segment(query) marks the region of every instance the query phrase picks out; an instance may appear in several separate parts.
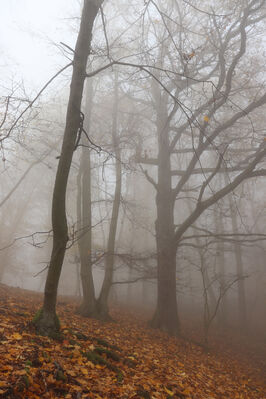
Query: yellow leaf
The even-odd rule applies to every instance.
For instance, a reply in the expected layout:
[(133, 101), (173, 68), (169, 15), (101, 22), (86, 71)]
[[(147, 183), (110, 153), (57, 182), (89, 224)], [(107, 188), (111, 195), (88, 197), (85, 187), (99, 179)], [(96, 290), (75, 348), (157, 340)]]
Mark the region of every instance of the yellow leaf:
[(95, 365), (90, 361), (89, 361), (85, 364), (88, 366), (92, 368), (95, 368)]
[(204, 119), (205, 122), (209, 122), (210, 119), (209, 118), (206, 114), (203, 119)]
[(20, 340), (22, 339), (22, 336), (18, 333), (14, 333), (12, 336), (13, 339)]
[(85, 368), (80, 368), (81, 372), (85, 375), (88, 375), (89, 374), (87, 369)]
[(174, 393), (165, 387), (164, 388), (165, 391), (168, 395), (173, 396), (174, 394)]
[(187, 387), (183, 392), (182, 390), (182, 394), (187, 395), (188, 395), (194, 390), (190, 387)]

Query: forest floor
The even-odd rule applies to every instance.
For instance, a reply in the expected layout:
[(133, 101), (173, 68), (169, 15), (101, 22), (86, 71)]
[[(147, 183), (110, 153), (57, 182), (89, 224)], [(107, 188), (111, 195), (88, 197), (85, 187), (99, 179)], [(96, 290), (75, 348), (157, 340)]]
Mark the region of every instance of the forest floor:
[(61, 322), (62, 336), (57, 340), (37, 335), (30, 321), (40, 307), (42, 296), (32, 292), (0, 285), (0, 398), (59, 398), (80, 399), (84, 398), (99, 399), (111, 398), (182, 399), (266, 399), (266, 381), (264, 373), (266, 369), (266, 359), (251, 350), (240, 353), (238, 349), (217, 341), (217, 348), (206, 353), (202, 347), (180, 338), (172, 338), (156, 330), (149, 329), (142, 318), (121, 310), (113, 310), (112, 315), (117, 322), (104, 323), (95, 320), (83, 318), (75, 314), (75, 305), (65, 298), (59, 298), (58, 311)]

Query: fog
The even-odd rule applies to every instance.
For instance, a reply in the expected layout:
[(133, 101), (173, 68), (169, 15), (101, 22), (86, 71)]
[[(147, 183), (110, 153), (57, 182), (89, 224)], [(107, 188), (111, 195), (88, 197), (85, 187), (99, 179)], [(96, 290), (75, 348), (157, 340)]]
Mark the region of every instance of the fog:
[[(95, 21), (91, 49), (88, 61), (80, 118), (66, 191), (67, 244), (58, 291), (59, 295), (76, 296), (81, 304), (84, 293), (95, 302), (107, 295), (108, 305), (145, 313), (149, 319), (157, 308), (153, 325), (171, 333), (192, 321), (203, 334), (207, 343), (211, 328), (233, 330), (265, 337), (266, 272), (265, 257), (266, 246), (265, 177), (266, 162), (265, 33), (264, 5), (259, 1), (242, 1), (198, 2), (106, 0)], [(0, 280), (2, 284), (43, 292), (53, 249), (52, 200), (56, 174), (63, 156), (62, 145), (65, 130), (72, 72), (72, 65), (50, 82), (42, 93), (38, 95), (46, 83), (74, 58), (82, 6), (80, 1), (2, 0), (0, 17), (1, 77), (0, 117), (1, 135), (0, 209), (1, 215), (0, 256)]]

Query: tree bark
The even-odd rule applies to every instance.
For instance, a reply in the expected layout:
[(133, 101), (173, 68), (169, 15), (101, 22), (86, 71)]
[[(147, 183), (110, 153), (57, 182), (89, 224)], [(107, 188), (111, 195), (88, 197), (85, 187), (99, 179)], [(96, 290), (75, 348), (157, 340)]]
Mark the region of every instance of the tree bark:
[(119, 141), (117, 129), (118, 129), (117, 123), (118, 115), (118, 76), (115, 72), (115, 81), (114, 104), (113, 110), (112, 133), (112, 141), (115, 157), (115, 177), (116, 181), (114, 198), (108, 238), (107, 251), (105, 262), (105, 274), (100, 294), (97, 302), (98, 316), (102, 319), (106, 320), (110, 319), (108, 304), (108, 298), (112, 284), (115, 256), (114, 258), (116, 236), (121, 196), (122, 176), (121, 160), (120, 159), (121, 155), (119, 145)]
[(176, 289), (176, 249), (174, 219), (174, 198), (171, 183), (171, 170), (168, 123), (169, 119), (165, 105), (164, 100), (161, 96), (157, 104), (157, 120), (158, 142), (158, 178), (156, 199), (157, 215), (157, 219), (155, 224), (157, 253), (157, 271), (158, 275), (157, 292), (157, 305), (155, 313), (151, 322), (152, 326), (160, 329), (172, 335), (177, 335), (179, 332), (179, 321), (177, 308)]
[(92, 271), (92, 260), (91, 256), (92, 244), (92, 223), (91, 200), (91, 170), (90, 149), (82, 147), (82, 155), (80, 168), (81, 168), (81, 183), (79, 188), (80, 194), (78, 197), (79, 208), (78, 217), (80, 217), (79, 227), (79, 235), (78, 244), (81, 268), (80, 271), (83, 294), (83, 299), (78, 311), (82, 316), (94, 316), (96, 305), (95, 292)]
[(84, 84), (86, 73), (87, 60), (90, 52), (93, 25), (100, 6), (102, 2), (95, 0), (85, 0), (82, 12), (80, 28), (75, 49), (73, 63), (73, 69), (64, 135), (61, 153), (57, 170), (53, 195), (52, 210), (53, 246), (45, 288), (43, 308), (39, 316), (36, 320), (36, 325), (42, 333), (48, 334), (59, 330), (59, 325), (56, 313), (56, 302), (58, 285), (65, 253), (66, 246), (68, 239), (68, 231), (66, 213), (66, 191), (69, 173), (78, 132), (80, 127), (81, 119), (80, 111)]
[[(86, 147), (86, 141), (84, 137), (82, 139), (82, 151), (79, 175), (77, 203), (77, 212), (79, 236), (78, 244), (81, 268), (80, 269), (80, 273), (82, 285), (83, 297), (82, 302), (78, 309), (78, 313), (84, 316), (91, 317), (95, 316), (96, 310), (96, 304), (95, 291), (92, 272), (92, 259), (91, 255), (92, 249), (92, 233), (91, 184), (91, 153), (90, 149)], [(90, 130), (91, 114), (93, 103), (92, 101), (93, 97), (92, 92), (94, 92), (91, 79), (88, 83), (86, 90), (86, 110), (85, 129), (88, 135)]]

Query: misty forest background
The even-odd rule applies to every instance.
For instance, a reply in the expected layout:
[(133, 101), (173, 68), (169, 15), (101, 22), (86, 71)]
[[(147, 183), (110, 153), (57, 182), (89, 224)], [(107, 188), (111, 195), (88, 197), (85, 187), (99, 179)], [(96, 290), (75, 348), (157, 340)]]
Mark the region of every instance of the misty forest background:
[[(174, 335), (180, 334), (191, 322), (198, 332), (198, 340), (208, 346), (209, 328), (228, 329), (265, 339), (266, 324), (265, 207), (266, 143), (265, 44), (265, 0), (184, 1), (126, 0), (87, 1), (83, 4), (76, 2), (76, 15), (70, 15), (64, 22), (69, 28), (69, 37), (50, 45), (59, 57), (49, 82), (39, 84), (39, 90), (30, 88), (14, 75), (8, 76), (8, 64), (2, 64), (1, 95), (0, 100), (1, 186), (0, 281), (4, 284), (45, 293), (45, 302), (37, 324), (43, 333), (57, 328), (53, 301), (57, 293), (57, 280), (60, 276), (58, 294), (79, 297), (78, 312), (87, 317), (110, 321), (113, 307), (142, 311), (153, 326)], [(66, 203), (67, 230), (65, 228), (64, 184), (60, 186), (59, 178), (67, 180)], [(56, 175), (59, 191), (53, 197)]]

